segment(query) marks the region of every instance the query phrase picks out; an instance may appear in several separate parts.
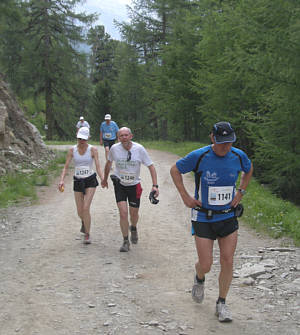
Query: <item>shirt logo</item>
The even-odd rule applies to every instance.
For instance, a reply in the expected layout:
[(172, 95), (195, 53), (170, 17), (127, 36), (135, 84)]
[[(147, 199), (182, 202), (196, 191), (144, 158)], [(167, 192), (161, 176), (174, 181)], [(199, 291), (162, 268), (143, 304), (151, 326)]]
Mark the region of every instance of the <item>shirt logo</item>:
[(204, 178), (207, 182), (209, 184), (214, 184), (219, 178), (218, 176), (217, 178), (217, 173), (215, 172), (206, 171), (206, 176)]

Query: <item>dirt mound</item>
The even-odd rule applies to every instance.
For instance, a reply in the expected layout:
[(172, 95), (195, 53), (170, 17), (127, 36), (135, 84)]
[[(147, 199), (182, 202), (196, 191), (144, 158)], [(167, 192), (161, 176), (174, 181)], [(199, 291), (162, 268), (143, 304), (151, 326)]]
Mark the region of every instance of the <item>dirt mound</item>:
[(0, 175), (4, 175), (8, 172), (19, 170), (23, 168), (32, 168), (42, 166), (49, 158), (49, 151), (43, 141), (39, 132), (36, 127), (26, 120), (23, 112), (18, 104), (16, 99), (6, 83), (3, 81), (3, 77), (0, 74)]

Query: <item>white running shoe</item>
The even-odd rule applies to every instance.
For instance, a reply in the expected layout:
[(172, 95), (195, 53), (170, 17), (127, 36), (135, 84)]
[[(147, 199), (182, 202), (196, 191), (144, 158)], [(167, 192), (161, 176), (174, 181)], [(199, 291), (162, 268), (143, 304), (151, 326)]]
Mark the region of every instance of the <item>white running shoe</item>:
[(219, 303), (216, 304), (216, 313), (215, 313), (218, 318), (220, 322), (231, 322), (232, 320), (232, 315), (230, 310), (228, 306), (224, 303), (219, 302)]
[(202, 303), (202, 302), (204, 298), (204, 281), (203, 283), (199, 283), (196, 278), (196, 275), (194, 278), (194, 284), (192, 288), (192, 297), (194, 301), (198, 303)]
[(91, 241), (90, 234), (86, 233), (85, 234), (83, 243), (86, 244), (91, 244)]

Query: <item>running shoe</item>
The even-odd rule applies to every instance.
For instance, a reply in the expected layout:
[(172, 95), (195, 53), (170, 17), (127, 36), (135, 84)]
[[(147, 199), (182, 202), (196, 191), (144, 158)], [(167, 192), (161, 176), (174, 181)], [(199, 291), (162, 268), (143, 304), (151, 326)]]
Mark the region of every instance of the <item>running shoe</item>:
[(138, 240), (138, 235), (137, 230), (132, 230), (132, 226), (130, 226), (130, 228), (131, 234), (130, 239), (133, 244), (137, 244)]
[(196, 278), (196, 276), (195, 274), (194, 280), (194, 284), (192, 290), (192, 297), (194, 301), (198, 303), (202, 303), (202, 302), (204, 298), (204, 281), (203, 283), (199, 283)]
[(85, 230), (84, 223), (82, 220), (82, 223), (80, 231), (81, 233), (85, 234)]
[(84, 239), (83, 243), (86, 244), (91, 244), (91, 241), (90, 234), (86, 233), (84, 237)]
[(120, 248), (120, 252), (128, 252), (129, 250), (130, 244), (128, 240), (124, 240), (122, 246)]
[(230, 310), (228, 306), (224, 303), (219, 302), (219, 303), (216, 304), (216, 313), (215, 313), (218, 318), (219, 321), (222, 322), (231, 322), (232, 320), (232, 315)]

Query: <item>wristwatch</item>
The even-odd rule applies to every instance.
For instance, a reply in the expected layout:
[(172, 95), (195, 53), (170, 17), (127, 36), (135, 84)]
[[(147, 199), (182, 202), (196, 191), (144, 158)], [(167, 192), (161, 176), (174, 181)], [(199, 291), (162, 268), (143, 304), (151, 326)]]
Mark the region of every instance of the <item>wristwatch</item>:
[(154, 187), (158, 188), (158, 185), (153, 184), (152, 187)]
[(238, 190), (242, 195), (243, 197), (246, 193), (246, 190), (239, 188)]

